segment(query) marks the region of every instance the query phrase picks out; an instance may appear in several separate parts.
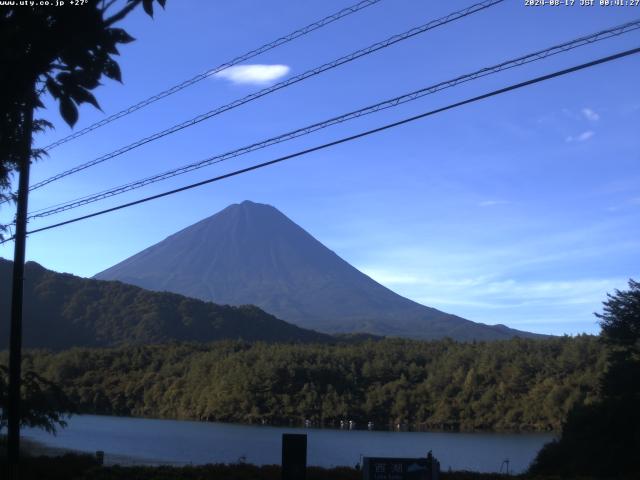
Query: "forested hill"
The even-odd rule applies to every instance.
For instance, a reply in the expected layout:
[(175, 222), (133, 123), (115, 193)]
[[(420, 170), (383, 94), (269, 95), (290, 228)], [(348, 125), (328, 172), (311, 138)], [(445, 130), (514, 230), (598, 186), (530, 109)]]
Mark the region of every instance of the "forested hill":
[[(59, 353), (27, 352), (23, 369), (36, 371), (59, 384), (78, 406), (80, 412), (105, 414), (250, 423), (287, 424), (300, 425), (307, 418), (315, 425), (335, 426), (342, 420), (353, 420), (361, 427), (372, 420), (379, 429), (400, 423), (415, 428), (466, 430), (558, 430), (570, 408), (577, 402), (591, 402), (596, 399), (598, 378), (605, 365), (604, 348), (597, 337), (582, 336), (535, 340), (517, 339), (497, 342), (457, 343), (449, 340), (425, 342), (391, 339), (348, 344), (296, 345), (232, 342), (160, 345), (106, 349), (75, 349)], [(6, 352), (0, 359), (6, 362)]]
[[(254, 306), (233, 307), (217, 305), (171, 293), (147, 291), (141, 288), (116, 282), (94, 280), (50, 271), (33, 262), (27, 262), (25, 271), (24, 312), (24, 346), (29, 347), (62, 349), (74, 346), (99, 347), (127, 344), (146, 344), (173, 341), (209, 342), (222, 339), (235, 339), (286, 342), (321, 342), (334, 341), (331, 336), (300, 328), (280, 320)], [(5, 287), (0, 290), (0, 318), (9, 318), (11, 290)], [(0, 285), (11, 286), (12, 262), (0, 258)], [(0, 346), (8, 345), (8, 322), (0, 322)]]

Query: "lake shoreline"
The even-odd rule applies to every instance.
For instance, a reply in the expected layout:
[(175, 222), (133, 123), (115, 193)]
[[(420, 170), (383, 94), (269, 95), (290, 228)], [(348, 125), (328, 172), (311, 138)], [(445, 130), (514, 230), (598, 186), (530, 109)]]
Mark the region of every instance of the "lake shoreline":
[(366, 428), (367, 423), (356, 423), (354, 428), (348, 428), (348, 419), (345, 428), (341, 428), (336, 423), (321, 425), (312, 422), (307, 426), (302, 419), (288, 422), (235, 422), (220, 420), (201, 419), (189, 417), (163, 417), (105, 413), (97, 413), (93, 411), (81, 411), (70, 415), (89, 415), (118, 418), (140, 419), (166, 421), (179, 421), (217, 424), (222, 423), (233, 425), (256, 427), (289, 428), (296, 428), (318, 430), (353, 431), (398, 432), (433, 433), (496, 434), (546, 434), (559, 435), (561, 430), (549, 429), (482, 429), (440, 428), (428, 427), (412, 424), (402, 424), (400, 428), (394, 428), (392, 424), (388, 424), (389, 428), (378, 428), (375, 423), (372, 429)]
[[(49, 445), (37, 440), (27, 439), (22, 439), (21, 443), (24, 453), (30, 457), (59, 457), (68, 455), (88, 456), (95, 459), (95, 454), (93, 455), (87, 452), (75, 449), (60, 447)], [(105, 466), (112, 466), (116, 465), (127, 466), (139, 466), (148, 465), (159, 466), (164, 464), (154, 465), (138, 459), (132, 456), (120, 455), (114, 455), (110, 454), (105, 457)], [(173, 465), (168, 462), (166, 465)]]
[(137, 465), (168, 465), (175, 466), (246, 462), (257, 466), (279, 464), (281, 456), (282, 433), (299, 433), (308, 435), (308, 465), (326, 468), (355, 466), (363, 456), (410, 457), (423, 457), (431, 449), (445, 470), (472, 470), (482, 472), (498, 472), (505, 458), (510, 459), (512, 472), (524, 472), (543, 444), (554, 439), (549, 434), (441, 433), (314, 429), (266, 426), (252, 426), (191, 421), (153, 420), (139, 418), (77, 415), (68, 420), (68, 427), (59, 431), (55, 437), (36, 429), (24, 429), (23, 438), (37, 443), (39, 450), (49, 454), (68, 451), (82, 452), (92, 455), (97, 451), (104, 451), (106, 464)]

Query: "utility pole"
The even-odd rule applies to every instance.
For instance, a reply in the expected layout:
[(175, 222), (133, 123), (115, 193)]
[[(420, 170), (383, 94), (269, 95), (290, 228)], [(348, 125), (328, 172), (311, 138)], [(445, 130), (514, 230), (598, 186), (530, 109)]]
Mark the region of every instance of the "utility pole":
[(8, 480), (18, 480), (20, 454), (21, 368), (22, 329), (24, 269), (26, 242), (26, 232), (31, 154), (31, 149), (33, 125), (33, 113), (35, 102), (35, 82), (30, 82), (24, 101), (22, 133), (22, 143), (20, 147), (19, 182), (16, 217), (14, 259), (12, 281), (11, 316), (9, 356), (9, 395), (7, 408), (8, 412)]

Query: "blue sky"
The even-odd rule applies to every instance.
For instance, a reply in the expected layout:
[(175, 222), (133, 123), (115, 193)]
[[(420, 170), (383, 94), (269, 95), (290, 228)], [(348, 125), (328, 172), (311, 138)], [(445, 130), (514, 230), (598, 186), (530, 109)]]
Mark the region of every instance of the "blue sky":
[[(553, 334), (599, 331), (594, 316), (607, 292), (625, 287), (628, 278), (640, 278), (640, 97), (638, 86), (640, 59), (635, 56), (464, 107), (370, 137), (175, 196), (29, 237), (27, 256), (49, 268), (85, 276), (92, 275), (232, 203), (247, 199), (274, 205), (347, 261), (388, 287), (411, 299), (476, 321)], [(37, 209), (163, 171), (586, 34), (640, 17), (640, 7), (525, 7), (523, 1), (510, 1), (421, 35), (268, 96), (34, 192), (30, 208)], [(121, 25), (139, 40), (120, 49), (124, 84), (108, 81), (95, 92), (105, 113), (83, 106), (77, 129), (352, 3), (348, 1), (171, 1), (152, 21), (139, 11)], [(249, 62), (262, 65), (217, 76), (57, 149), (33, 167), (32, 183), (259, 89), (279, 75), (286, 78), (473, 3), (465, 1), (386, 0)], [(64, 214), (32, 222), (35, 228), (215, 175), (387, 123), (519, 81), (639, 45), (640, 33), (636, 32), (451, 89), (402, 106)], [(72, 131), (57, 118), (57, 109), (51, 104), (40, 115), (53, 121), (57, 128), (37, 139), (42, 146)], [(11, 258), (12, 246), (4, 245), (0, 255)], [(4, 221), (13, 214), (4, 208), (0, 213)]]

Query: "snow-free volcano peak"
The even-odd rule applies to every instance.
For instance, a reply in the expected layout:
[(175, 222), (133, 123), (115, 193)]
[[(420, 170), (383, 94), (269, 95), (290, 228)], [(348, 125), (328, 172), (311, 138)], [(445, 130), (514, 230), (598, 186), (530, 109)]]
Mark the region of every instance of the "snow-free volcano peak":
[(245, 201), (227, 207), (219, 212), (176, 233), (131, 257), (96, 275), (98, 279), (117, 280), (153, 290), (173, 292), (222, 304), (238, 305), (253, 304), (282, 319), (300, 326), (330, 333), (364, 332), (382, 335), (427, 339), (447, 337), (460, 340), (486, 340), (535, 335), (499, 326), (491, 326), (470, 321), (409, 300), (386, 288), (352, 266), (273, 206)]

